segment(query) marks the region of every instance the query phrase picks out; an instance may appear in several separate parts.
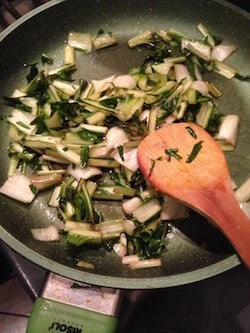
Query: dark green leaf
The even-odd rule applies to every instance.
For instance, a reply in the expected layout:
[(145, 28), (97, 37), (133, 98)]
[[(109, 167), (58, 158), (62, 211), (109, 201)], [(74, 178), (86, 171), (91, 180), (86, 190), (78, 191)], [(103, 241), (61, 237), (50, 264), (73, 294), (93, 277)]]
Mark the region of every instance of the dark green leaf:
[(198, 80), (197, 76), (196, 75), (195, 69), (195, 65), (192, 60), (191, 56), (186, 56), (186, 60), (185, 63), (187, 67), (189, 73), (193, 79), (194, 80)]
[(35, 76), (29, 84), (26, 90), (27, 95), (31, 97), (35, 97), (38, 101), (38, 104), (41, 105), (45, 104), (46, 101), (48, 97), (47, 91), (49, 84), (47, 77), (46, 77), (42, 71)]
[(241, 73), (237, 73), (235, 74), (235, 78), (236, 78), (241, 81), (250, 81), (250, 75), (240, 74)]
[(80, 94), (87, 88), (88, 84), (88, 82), (84, 79), (80, 79), (79, 82), (79, 92)]
[(23, 111), (29, 112), (31, 111), (31, 107), (24, 105), (20, 100), (20, 98), (17, 98), (4, 96), (4, 104), (15, 108)]
[(78, 135), (82, 140), (91, 141), (95, 144), (100, 143), (103, 139), (103, 134), (89, 131), (83, 128), (81, 131), (76, 132)]
[(166, 149), (165, 152), (169, 157), (169, 162), (171, 159), (171, 157), (173, 157), (178, 160), (182, 159), (182, 158), (178, 153), (178, 148), (169, 148), (171, 149)]
[(83, 245), (87, 243), (89, 239), (90, 238), (85, 236), (73, 234), (68, 233), (66, 237), (67, 242), (71, 245), (74, 246), (78, 247), (79, 246)]
[(146, 182), (140, 170), (138, 169), (132, 176), (131, 182), (130, 183), (132, 188), (135, 189), (140, 192), (146, 189)]
[(70, 103), (67, 101), (61, 101), (63, 102), (58, 102), (51, 104), (51, 108), (53, 112), (53, 113), (57, 111), (58, 111), (64, 121), (72, 120), (73, 119), (78, 116), (81, 112), (82, 111), (84, 111), (84, 108), (82, 107), (77, 103)]
[(192, 150), (192, 151), (189, 156), (186, 160), (186, 163), (190, 163), (195, 159), (202, 148), (202, 145), (203, 141), (201, 141), (196, 144), (194, 146)]
[(89, 154), (89, 147), (87, 146), (82, 146), (81, 149), (81, 167), (86, 167), (88, 162)]
[(116, 108), (116, 107), (118, 103), (118, 99), (117, 97), (113, 97), (111, 98), (107, 98), (100, 101), (99, 103), (104, 106), (110, 108)]
[(37, 116), (31, 123), (31, 125), (35, 125), (37, 126), (37, 130), (36, 132), (37, 134), (41, 134), (45, 132), (47, 132), (47, 128), (44, 122), (44, 115), (40, 115), (42, 116)]
[(177, 105), (178, 100), (178, 96), (176, 97), (169, 102), (167, 101), (167, 97), (166, 97), (162, 99), (162, 103), (161, 107), (164, 111), (163, 115), (161, 116), (161, 120), (166, 118), (167, 116), (171, 115), (174, 111)]
[(116, 172), (112, 171), (110, 175), (111, 180), (113, 180), (116, 185), (121, 186), (127, 188), (131, 188), (127, 180), (123, 174), (121, 173)]
[(117, 150), (122, 161), (124, 161), (124, 147), (121, 145), (117, 147)]
[(189, 133), (190, 135), (196, 139), (197, 137), (197, 136), (194, 130), (189, 126), (187, 126), (186, 129)]
[(26, 75), (26, 78), (29, 84), (35, 77), (36, 77), (38, 73), (37, 62), (33, 63), (24, 64), (24, 66), (30, 68), (30, 72)]
[(68, 81), (73, 81), (72, 76), (72, 75), (77, 69), (76, 65), (70, 64), (62, 67), (55, 71), (53, 75), (51, 76), (56, 77), (57, 77), (63, 80)]
[(217, 133), (219, 131), (219, 127), (221, 123), (221, 119), (224, 115), (220, 113), (213, 113), (210, 118), (209, 121), (207, 128), (207, 131), (211, 133)]

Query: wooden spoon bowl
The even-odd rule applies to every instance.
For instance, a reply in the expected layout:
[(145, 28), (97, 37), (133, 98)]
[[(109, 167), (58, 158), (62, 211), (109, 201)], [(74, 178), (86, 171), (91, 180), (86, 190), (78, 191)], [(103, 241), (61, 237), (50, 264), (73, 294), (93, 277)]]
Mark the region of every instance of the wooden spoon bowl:
[(241, 209), (236, 199), (232, 187), (228, 167), (224, 154), (216, 142), (206, 131), (196, 124), (186, 123), (174, 123), (158, 130), (148, 135), (140, 144), (138, 148), (138, 160), (140, 168), (145, 178), (160, 192), (172, 196), (207, 218), (224, 233), (247, 266), (250, 268), (250, 221)]

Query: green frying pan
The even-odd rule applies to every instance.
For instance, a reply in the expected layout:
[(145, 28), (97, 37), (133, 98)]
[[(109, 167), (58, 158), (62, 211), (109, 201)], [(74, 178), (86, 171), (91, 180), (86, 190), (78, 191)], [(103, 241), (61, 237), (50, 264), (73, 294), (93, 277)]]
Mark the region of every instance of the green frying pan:
[[(27, 71), (22, 64), (40, 59), (42, 53), (54, 56), (58, 65), (62, 60), (62, 48), (70, 30), (90, 32), (93, 36), (101, 29), (114, 32), (120, 41), (118, 45), (87, 56), (79, 53), (77, 58), (78, 76), (87, 79), (100, 79), (113, 74), (126, 73), (131, 66), (140, 65), (143, 58), (141, 54), (127, 48), (127, 39), (148, 28), (155, 30), (173, 27), (190, 36), (197, 36), (197, 25), (200, 21), (216, 35), (223, 37), (225, 42), (238, 45), (237, 52), (230, 59), (228, 63), (243, 73), (250, 73), (250, 15), (223, 1), (209, 0), (139, 0), (135, 1), (127, 0), (122, 1), (116, 0), (52, 0), (17, 21), (0, 35), (0, 100), (5, 95), (11, 95), (15, 87), (20, 86)], [(133, 271), (121, 265), (119, 259), (103, 250), (87, 250), (79, 253), (68, 249), (63, 240), (58, 243), (46, 243), (33, 240), (29, 229), (36, 227), (44, 227), (51, 223), (59, 223), (55, 212), (46, 206), (49, 193), (45, 193), (30, 205), (25, 205), (3, 196), (0, 199), (0, 238), (19, 253), (46, 269), (76, 280), (97, 285), (121, 288), (161, 288), (189, 283), (214, 276), (241, 263), (231, 246), (221, 233), (194, 212), (188, 221), (182, 221), (174, 224), (173, 238), (169, 240), (166, 252), (163, 257), (163, 264), (161, 268)], [(250, 174), (249, 153), (250, 99), (250, 83), (238, 81), (237, 79), (228, 80), (215, 75), (213, 81), (224, 93), (219, 102), (220, 109), (225, 113), (238, 113), (242, 122), (236, 151), (227, 155), (232, 178), (240, 185)], [(6, 180), (8, 164), (8, 140), (6, 123), (1, 122), (0, 185)], [(76, 268), (75, 257), (82, 259), (86, 258), (94, 264), (95, 269), (90, 271)], [(116, 204), (106, 203), (101, 209), (112, 211), (113, 218), (117, 213)], [(1, 116), (9, 112), (7, 107), (1, 106)], [(208, 246), (203, 249), (204, 242)]]

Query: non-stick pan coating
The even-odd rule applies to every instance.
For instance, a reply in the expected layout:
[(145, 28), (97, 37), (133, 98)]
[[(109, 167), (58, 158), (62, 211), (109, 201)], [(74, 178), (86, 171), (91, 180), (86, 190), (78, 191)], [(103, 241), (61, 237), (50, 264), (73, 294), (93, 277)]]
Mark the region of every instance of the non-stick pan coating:
[[(196, 26), (200, 21), (216, 35), (224, 38), (224, 43), (232, 43), (238, 46), (237, 52), (227, 62), (244, 73), (250, 73), (250, 15), (222, 1), (192, 0), (164, 0), (138, 1), (82, 0), (63, 1), (57, 0), (44, 5), (23, 17), (2, 33), (0, 39), (0, 100), (6, 95), (10, 96), (14, 89), (22, 84), (27, 70), (23, 67), (24, 63), (39, 60), (42, 53), (54, 56), (56, 65), (62, 64), (62, 50), (70, 30), (89, 32), (94, 35), (101, 29), (114, 32), (118, 37), (119, 45), (86, 55), (77, 52), (78, 77), (83, 77), (88, 80), (105, 78), (110, 75), (126, 73), (130, 68), (140, 64), (145, 54), (127, 48), (127, 39), (148, 28), (155, 30), (160, 29), (174, 28), (190, 36), (199, 36)], [(36, 263), (50, 270), (73, 279), (98, 285), (126, 288), (158, 288), (179, 285), (207, 278), (227, 270), (241, 263), (227, 240), (214, 228), (196, 214), (192, 214), (189, 220), (176, 223), (174, 237), (169, 241), (167, 250), (163, 257), (163, 267), (155, 269), (133, 271), (121, 265), (120, 260), (113, 255), (102, 250), (84, 250), (77, 253), (67, 248), (63, 240), (59, 243), (45, 243), (34, 240), (29, 229), (36, 227), (43, 227), (51, 223), (59, 223), (56, 213), (46, 205), (49, 193), (45, 193), (30, 205), (21, 204), (1, 195), (0, 202), (0, 237), (15, 250)], [(242, 82), (235, 79), (229, 80), (214, 74), (213, 81), (224, 93), (219, 102), (220, 110), (224, 113), (236, 113), (240, 115), (241, 123), (240, 134), (236, 151), (227, 155), (232, 178), (240, 185), (249, 175), (249, 140), (250, 110), (250, 83)], [(8, 162), (7, 149), (8, 143), (6, 122), (1, 122), (0, 181), (1, 185), (6, 179)], [(79, 258), (87, 259), (95, 264), (95, 269), (87, 271), (76, 268), (75, 255)], [(7, 114), (11, 110), (1, 105), (1, 115)], [(113, 216), (117, 214), (117, 206), (113, 204)], [(110, 212), (110, 204), (103, 208)]]

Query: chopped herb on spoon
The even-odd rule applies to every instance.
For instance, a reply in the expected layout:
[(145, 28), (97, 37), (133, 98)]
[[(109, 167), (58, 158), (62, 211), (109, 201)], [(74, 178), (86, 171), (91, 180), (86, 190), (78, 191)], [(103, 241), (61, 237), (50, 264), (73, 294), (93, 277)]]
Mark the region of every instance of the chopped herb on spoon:
[(195, 159), (202, 148), (202, 145), (203, 141), (201, 141), (199, 142), (193, 146), (192, 152), (191, 152), (189, 156), (186, 160), (186, 163), (190, 163)]
[(186, 129), (190, 134), (190, 135), (196, 139), (197, 137), (197, 136), (194, 130), (189, 126), (187, 126)]
[(173, 157), (177, 159), (178, 160), (182, 159), (182, 158), (178, 153), (178, 148), (169, 148), (171, 149), (166, 149), (165, 152), (169, 157), (169, 162), (171, 159), (171, 157)]

